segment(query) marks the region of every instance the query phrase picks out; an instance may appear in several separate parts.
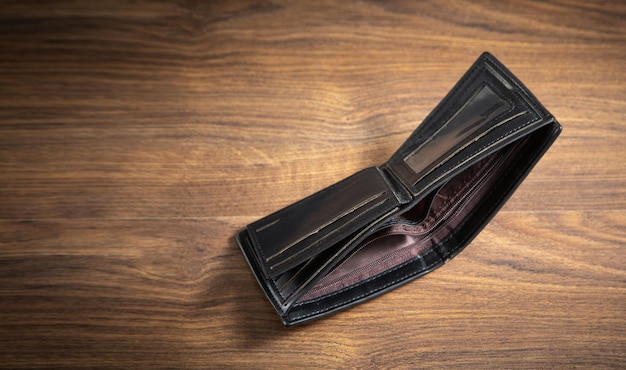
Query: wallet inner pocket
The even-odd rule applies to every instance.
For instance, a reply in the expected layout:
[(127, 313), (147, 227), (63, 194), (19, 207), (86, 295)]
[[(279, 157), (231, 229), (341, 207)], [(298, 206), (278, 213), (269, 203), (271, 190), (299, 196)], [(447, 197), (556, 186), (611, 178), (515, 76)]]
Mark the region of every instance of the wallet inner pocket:
[(462, 172), (434, 191), (405, 212), (384, 224), (374, 233), (364, 240), (356, 249), (306, 293), (298, 299), (297, 303), (319, 298), (358, 284), (405, 262), (430, 253), (439, 253), (434, 247), (454, 230), (480, 202), (488, 193), (490, 189), (507, 167), (505, 164), (517, 147), (523, 147), (521, 142), (504, 148), (488, 156)]

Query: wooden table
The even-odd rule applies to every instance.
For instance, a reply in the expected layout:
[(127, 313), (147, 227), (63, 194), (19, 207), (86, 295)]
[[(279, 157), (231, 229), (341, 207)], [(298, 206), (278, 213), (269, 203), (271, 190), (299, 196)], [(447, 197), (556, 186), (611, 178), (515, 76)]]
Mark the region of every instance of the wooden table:
[[(435, 367), (482, 368), (626, 368), (626, 5), (622, 2), (560, 1), (542, 2), (284, 1), (180, 1), (88, 2), (58, 1), (35, 5), (29, 2), (5, 2), (0, 8), (0, 363), (7, 367), (250, 368), (412, 368)], [(365, 167), (384, 163), (484, 50), (489, 50), (505, 63), (564, 125), (563, 134), (495, 219), (463, 253), (439, 270), (375, 300), (311, 324), (285, 330), (256, 283), (232, 237), (248, 223), (335, 182)]]

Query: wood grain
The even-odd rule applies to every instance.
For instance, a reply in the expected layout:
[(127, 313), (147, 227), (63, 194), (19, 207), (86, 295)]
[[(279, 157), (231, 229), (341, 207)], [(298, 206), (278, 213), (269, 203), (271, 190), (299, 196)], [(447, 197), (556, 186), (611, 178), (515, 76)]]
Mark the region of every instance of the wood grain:
[[(619, 1), (595, 2), (572, 0), (495, 2), (327, 1), (266, 1), (204, 2), (178, 0), (145, 2), (3, 1), (0, 10), (0, 364), (12, 368), (60, 367), (277, 368), (309, 367), (332, 368), (626, 368), (626, 53), (626, 5)], [(255, 282), (232, 236), (248, 223), (364, 168), (385, 162), (485, 49), (505, 63), (564, 125), (564, 133), (495, 219), (461, 255), (434, 273), (368, 303), (311, 324), (285, 330)]]

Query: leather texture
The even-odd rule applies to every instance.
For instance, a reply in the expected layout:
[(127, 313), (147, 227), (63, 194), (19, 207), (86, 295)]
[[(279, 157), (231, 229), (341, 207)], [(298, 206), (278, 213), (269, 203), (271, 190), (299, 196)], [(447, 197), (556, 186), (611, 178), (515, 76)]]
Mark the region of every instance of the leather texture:
[(436, 269), (461, 251), (492, 218), (559, 135), (562, 127), (517, 78), (489, 53), (484, 53), (390, 159), (381, 166), (364, 169), (331, 186), (249, 225), (235, 237), (255, 277), (284, 324), (288, 326), (316, 319), (375, 297)]

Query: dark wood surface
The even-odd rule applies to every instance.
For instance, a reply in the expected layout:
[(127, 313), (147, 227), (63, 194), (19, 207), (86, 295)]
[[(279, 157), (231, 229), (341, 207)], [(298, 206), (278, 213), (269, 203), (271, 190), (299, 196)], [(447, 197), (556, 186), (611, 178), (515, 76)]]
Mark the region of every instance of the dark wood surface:
[[(0, 364), (7, 367), (250, 368), (412, 368), (435, 367), (482, 368), (626, 368), (626, 5), (621, 1), (445, 2), (380, 1), (180, 1), (175, 2), (5, 1), (0, 5)], [(372, 301), (317, 322), (285, 330), (253, 278), (232, 237), (248, 223), (335, 182), (365, 167), (384, 163), (484, 50), (489, 50), (505, 63), (564, 125), (564, 133), (495, 219), (463, 253), (434, 273)]]

